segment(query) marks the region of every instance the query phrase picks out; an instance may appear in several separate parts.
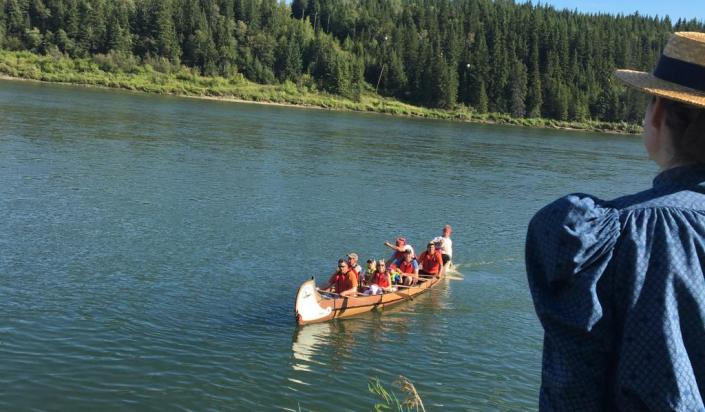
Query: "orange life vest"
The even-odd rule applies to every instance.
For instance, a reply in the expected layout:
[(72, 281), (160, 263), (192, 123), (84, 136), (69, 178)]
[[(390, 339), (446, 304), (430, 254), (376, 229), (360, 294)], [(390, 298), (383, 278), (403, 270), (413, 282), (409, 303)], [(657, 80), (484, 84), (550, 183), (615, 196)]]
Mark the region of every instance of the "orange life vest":
[(349, 269), (348, 274), (337, 273), (335, 276), (335, 289), (336, 293), (340, 293), (358, 286), (357, 275), (353, 269)]
[(430, 255), (426, 250), (419, 257), (419, 263), (423, 266), (423, 270), (428, 273), (436, 275), (440, 272), (441, 267), (443, 263), (441, 254), (439, 251), (435, 251), (434, 255)]

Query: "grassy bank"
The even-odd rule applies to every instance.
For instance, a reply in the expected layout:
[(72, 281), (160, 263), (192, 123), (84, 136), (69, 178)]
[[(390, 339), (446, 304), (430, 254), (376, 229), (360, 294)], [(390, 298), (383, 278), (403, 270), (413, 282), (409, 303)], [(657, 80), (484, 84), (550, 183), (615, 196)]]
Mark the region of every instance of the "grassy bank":
[(239, 73), (228, 78), (202, 76), (187, 67), (175, 67), (165, 60), (136, 61), (133, 56), (99, 55), (92, 58), (70, 59), (61, 54), (41, 55), (25, 52), (0, 50), (0, 75), (16, 78), (122, 89), (151, 93), (241, 101), (282, 104), (330, 109), (381, 113), (404, 116), (486, 123), (618, 133), (641, 133), (641, 127), (632, 124), (589, 121), (583, 122), (569, 122), (536, 118), (515, 118), (505, 114), (494, 113), (482, 114), (465, 107), (449, 110), (423, 108), (403, 103), (393, 99), (382, 97), (369, 90), (363, 92), (359, 102), (318, 91), (312, 79), (304, 74), (298, 84), (288, 82), (277, 85), (262, 85), (247, 80)]

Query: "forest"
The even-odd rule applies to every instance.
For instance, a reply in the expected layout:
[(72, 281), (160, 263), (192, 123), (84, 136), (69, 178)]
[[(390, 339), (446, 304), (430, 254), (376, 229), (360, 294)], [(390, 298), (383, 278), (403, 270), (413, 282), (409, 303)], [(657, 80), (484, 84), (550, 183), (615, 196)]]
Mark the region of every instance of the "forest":
[(423, 107), (449, 109), (464, 106), (479, 113), (494, 112), (518, 117), (543, 118), (570, 121), (641, 122), (645, 97), (618, 84), (611, 75), (615, 68), (652, 69), (670, 33), (677, 31), (705, 31), (704, 22), (635, 15), (588, 14), (509, 0), (299, 0), (284, 2), (271, 0), (0, 0), (0, 49), (94, 59), (104, 70), (128, 72), (138, 65), (148, 63), (162, 71), (173, 71), (185, 66), (203, 75), (228, 77), (239, 75), (261, 84), (295, 83), (356, 100), (364, 89)]

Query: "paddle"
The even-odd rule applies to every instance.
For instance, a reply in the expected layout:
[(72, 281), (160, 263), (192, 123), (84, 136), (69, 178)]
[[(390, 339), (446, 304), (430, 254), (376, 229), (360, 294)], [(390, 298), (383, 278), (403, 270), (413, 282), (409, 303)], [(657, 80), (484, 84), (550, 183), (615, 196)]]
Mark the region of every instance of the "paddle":
[(341, 297), (341, 295), (335, 292), (327, 291), (323, 289), (317, 288), (316, 290), (320, 293), (322, 294), (336, 296)]
[(364, 297), (369, 296), (357, 292), (356, 291), (354, 296), (345, 296), (335, 292), (326, 291), (321, 289), (317, 289), (318, 292), (324, 295), (335, 297), (339, 298), (344, 299), (352, 297)]

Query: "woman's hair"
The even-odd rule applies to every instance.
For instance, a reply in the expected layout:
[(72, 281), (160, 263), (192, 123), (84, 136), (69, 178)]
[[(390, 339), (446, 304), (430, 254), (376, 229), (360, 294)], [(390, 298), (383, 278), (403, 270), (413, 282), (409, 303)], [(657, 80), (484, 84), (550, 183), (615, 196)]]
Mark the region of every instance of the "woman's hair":
[(670, 128), (676, 158), (680, 161), (701, 163), (705, 163), (705, 109), (678, 102), (665, 98), (661, 98), (665, 113), (666, 124)]

